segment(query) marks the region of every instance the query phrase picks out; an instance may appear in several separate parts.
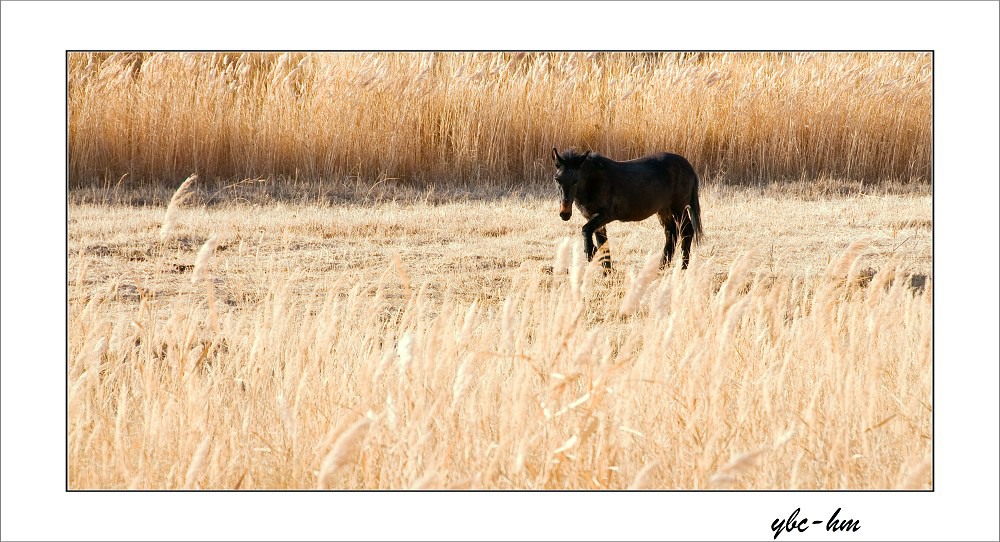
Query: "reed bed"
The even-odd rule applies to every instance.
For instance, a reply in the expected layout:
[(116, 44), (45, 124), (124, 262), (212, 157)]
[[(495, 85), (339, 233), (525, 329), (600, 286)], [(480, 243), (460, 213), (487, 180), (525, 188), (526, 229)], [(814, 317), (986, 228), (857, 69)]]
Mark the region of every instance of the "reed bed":
[(724, 183), (763, 183), (824, 177), (863, 182), (930, 183), (931, 167), (932, 61), (930, 53), (546, 53), (535, 52), (357, 53), (149, 53), (68, 53), (68, 112), (69, 184), (71, 188), (110, 184), (170, 186), (194, 172), (207, 183), (263, 179), (371, 187), (382, 183), (516, 187), (538, 185), (549, 176), (551, 147), (577, 146), (624, 160), (661, 149), (685, 155), (701, 173)]

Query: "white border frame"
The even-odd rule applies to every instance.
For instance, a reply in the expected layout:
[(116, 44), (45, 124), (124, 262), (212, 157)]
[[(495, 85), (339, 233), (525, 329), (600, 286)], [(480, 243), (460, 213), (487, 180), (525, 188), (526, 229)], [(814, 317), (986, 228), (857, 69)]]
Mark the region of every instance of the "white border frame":
[[(863, 526), (856, 534), (829, 534), (816, 527), (803, 534), (784, 534), (780, 540), (998, 539), (998, 251), (998, 2), (903, 2), (658, 2), (368, 3), (108, 2), (2, 3), (2, 199), (2, 477), (2, 539), (443, 539), (771, 539), (770, 522), (801, 506), (804, 515), (821, 517), (840, 507)], [(484, 49), (595, 49), (781, 49), (935, 50), (935, 491), (922, 493), (860, 492), (690, 493), (475, 493), (65, 493), (65, 76), (66, 49)]]

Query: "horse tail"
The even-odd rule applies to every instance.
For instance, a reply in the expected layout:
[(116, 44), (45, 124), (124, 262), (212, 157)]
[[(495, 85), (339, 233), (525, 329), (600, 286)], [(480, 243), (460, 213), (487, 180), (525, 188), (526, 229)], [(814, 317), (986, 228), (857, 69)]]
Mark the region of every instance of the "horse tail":
[(689, 206), (689, 212), (694, 232), (693, 239), (694, 242), (698, 242), (703, 236), (702, 223), (698, 193), (698, 175), (693, 173), (694, 177), (694, 183)]

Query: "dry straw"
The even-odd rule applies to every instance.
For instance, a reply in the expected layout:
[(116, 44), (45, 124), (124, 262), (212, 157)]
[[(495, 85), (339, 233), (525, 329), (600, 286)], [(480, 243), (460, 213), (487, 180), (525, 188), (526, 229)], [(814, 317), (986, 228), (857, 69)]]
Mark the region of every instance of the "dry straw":
[(570, 257), (570, 251), (573, 244), (572, 239), (568, 237), (564, 237), (559, 243), (553, 265), (553, 273), (557, 275), (567, 273), (569, 267)]
[(641, 299), (647, 290), (650, 284), (658, 274), (661, 255), (658, 251), (653, 251), (648, 255), (642, 268), (639, 272), (632, 280), (628, 291), (623, 300), (618, 313), (623, 316), (631, 315), (638, 307)]
[(212, 436), (207, 434), (203, 439), (196, 450), (194, 454), (190, 465), (185, 476), (184, 488), (189, 489), (194, 488), (204, 469), (209, 450), (212, 442)]
[(159, 234), (161, 240), (166, 240), (175, 226), (180, 208), (191, 196), (190, 185), (197, 179), (197, 175), (191, 175), (177, 188), (168, 205)]
[(410, 489), (421, 490), (432, 489), (437, 486), (438, 474), (432, 470), (427, 472), (413, 483)]
[(335, 475), (339, 470), (353, 460), (359, 451), (361, 442), (371, 422), (368, 417), (362, 417), (337, 438), (332, 447), (321, 463), (318, 479), (318, 489), (330, 489), (334, 487)]
[(658, 462), (654, 461), (644, 466), (636, 475), (627, 489), (634, 490), (639, 490), (647, 488), (650, 476), (653, 469), (657, 466)]
[(926, 489), (930, 480), (930, 476), (932, 468), (932, 458), (928, 455), (918, 461), (912, 463), (905, 471), (905, 475), (900, 485), (900, 489)]
[[(259, 259), (234, 249), (214, 326), (206, 323), (202, 284), (211, 288), (212, 240), (200, 248), (198, 288), (183, 287), (144, 301), (118, 294), (120, 286), (95, 291), (89, 276), (69, 290), (68, 427), (69, 486), (75, 488), (306, 488), (379, 489), (469, 487), (527, 489), (747, 487), (756, 489), (928, 487), (932, 428), (930, 294), (910, 290), (905, 259), (868, 285), (839, 296), (856, 256), (830, 264), (831, 270), (794, 268), (768, 274), (768, 262), (720, 250), (688, 267), (650, 276), (658, 258), (630, 248), (647, 244), (623, 242), (619, 257), (638, 271), (631, 283), (616, 273), (602, 277), (599, 265), (584, 266), (578, 235), (572, 239), (573, 278), (541, 271), (563, 250), (557, 235), (549, 238), (550, 254), (525, 252), (534, 265), (504, 274), (510, 286), (446, 290), (433, 274), (455, 283), (453, 270), (432, 259), (411, 270), (415, 293), (406, 297), (382, 246), (372, 267), (329, 274), (324, 266), (297, 274), (282, 270), (289, 226), (313, 221), (300, 207), (297, 217), (272, 221), (276, 247), (262, 244)], [(151, 276), (147, 285), (162, 293), (191, 279), (174, 272)], [(815, 295), (833, 284), (827, 310), (811, 311)], [(599, 273), (585, 296), (581, 287), (590, 269)], [(73, 250), (97, 267), (105, 257)], [(618, 317), (622, 304), (638, 306), (627, 318)], [(723, 281), (725, 266), (735, 259), (728, 281)], [(662, 242), (660, 231), (648, 231), (649, 238)]]
[(218, 236), (213, 233), (203, 245), (197, 255), (192, 276), (191, 281), (194, 284), (208, 277), (208, 267), (211, 257), (218, 245)]
[(754, 466), (761, 455), (768, 451), (767, 447), (756, 451), (739, 454), (733, 457), (728, 463), (723, 466), (710, 478), (709, 482), (714, 486), (732, 486), (737, 480), (737, 475), (745, 472), (749, 470)]
[(72, 53), (68, 55), (69, 186), (97, 185), (126, 173), (136, 182), (160, 185), (196, 167), (204, 179), (295, 177), (308, 180), (357, 182), (364, 190), (387, 178), (416, 182), (495, 184), (549, 181), (540, 166), (554, 145), (577, 145), (623, 160), (654, 151), (677, 152), (722, 181), (795, 179), (821, 176), (857, 180), (929, 181), (931, 157), (931, 55), (927, 53), (705, 53), (697, 55), (666, 53), (434, 53), (432, 59), (423, 53)]

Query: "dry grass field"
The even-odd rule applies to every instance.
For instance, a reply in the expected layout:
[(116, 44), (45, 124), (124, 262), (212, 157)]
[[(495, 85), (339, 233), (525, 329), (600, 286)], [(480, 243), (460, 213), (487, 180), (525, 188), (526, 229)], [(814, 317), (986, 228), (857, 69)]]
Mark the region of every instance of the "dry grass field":
[(168, 186), (196, 171), (204, 181), (220, 178), (231, 182), (273, 176), (357, 185), (397, 180), (412, 185), (459, 184), (519, 186), (548, 179), (550, 148), (574, 145), (620, 159), (666, 150), (686, 156), (700, 171), (727, 183), (832, 178), (877, 182), (929, 182), (931, 167), (931, 55), (927, 53), (661, 53), (235, 53), (73, 53), (68, 56), (69, 177), (72, 188), (108, 184), (127, 188), (150, 184)]
[[(529, 489), (929, 489), (932, 445), (931, 64), (930, 54), (293, 53), (73, 53), (68, 56), (68, 483), (71, 489), (391, 489), (424, 488)], [(690, 269), (656, 269), (664, 235), (656, 221), (608, 225), (614, 270), (606, 275), (582, 259), (581, 218), (559, 221), (550, 149), (572, 145), (623, 160), (661, 149), (685, 155), (698, 169), (705, 238), (694, 250)]]
[(581, 260), (578, 218), (565, 224), (556, 217), (555, 198), (542, 193), (491, 199), (424, 198), (357, 204), (227, 202), (207, 205), (193, 182), (194, 197), (175, 210), (173, 228), (161, 237), (165, 206), (72, 204), (69, 227), (69, 483), (71, 488), (757, 488), (929, 488), (931, 442), (931, 240), (929, 195), (857, 195), (813, 198), (774, 191), (708, 187), (702, 194), (708, 237), (695, 251), (691, 269), (654, 272), (663, 234), (656, 221), (608, 226), (615, 271), (607, 277)]

